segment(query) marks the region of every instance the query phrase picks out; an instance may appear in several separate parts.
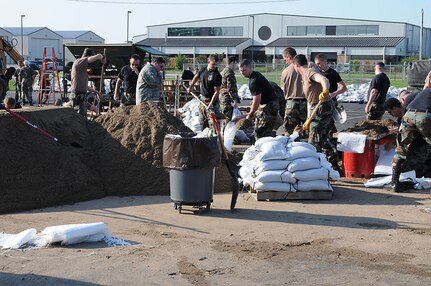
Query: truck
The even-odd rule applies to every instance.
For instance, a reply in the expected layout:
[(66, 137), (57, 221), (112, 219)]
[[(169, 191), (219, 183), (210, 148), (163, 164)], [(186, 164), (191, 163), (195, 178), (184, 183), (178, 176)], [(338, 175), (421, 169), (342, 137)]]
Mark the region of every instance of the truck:
[(11, 79), (15, 72), (15, 67), (7, 67), (6, 54), (17, 64), (19, 60), (23, 60), (23, 58), (14, 48), (12, 44), (7, 41), (4, 37), (0, 36), (0, 101), (2, 102), (5, 97), (8, 90), (8, 83), (10, 79)]
[(412, 88), (421, 89), (423, 88), (425, 79), (428, 74), (431, 70), (431, 60), (429, 59), (427, 60), (420, 60), (409, 62), (407, 72), (408, 82), (408, 86)]

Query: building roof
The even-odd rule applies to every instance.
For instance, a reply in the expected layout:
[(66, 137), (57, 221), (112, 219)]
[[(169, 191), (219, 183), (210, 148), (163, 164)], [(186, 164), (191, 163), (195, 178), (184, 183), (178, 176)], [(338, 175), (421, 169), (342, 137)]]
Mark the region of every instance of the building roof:
[[(245, 17), (255, 16), (262, 15), (287, 16), (292, 17), (299, 17), (316, 19), (317, 18), (327, 19), (346, 20), (360, 21), (369, 22), (394, 23), (403, 24), (409, 24), (418, 27), (420, 26), (413, 24), (405, 22), (391, 21), (380, 20), (374, 19), (364, 19), (352, 18), (334, 17), (324, 16), (308, 15), (286, 14), (274, 13), (270, 13), (262, 12), (264, 13), (246, 14), (213, 18), (199, 19), (187, 21), (179, 22), (175, 22), (162, 24), (150, 25), (147, 27), (156, 27), (160, 26), (173, 25), (190, 23), (206, 21), (211, 20), (217, 20), (234, 18)], [(427, 29), (429, 28), (423, 27)]]
[(211, 47), (235, 47), (251, 39), (249, 38), (215, 38), (217, 37), (209, 38), (165, 38), (148, 38), (141, 41), (136, 44), (145, 45), (153, 47), (190, 47), (197, 46), (202, 47), (200, 46)]
[[(23, 27), (23, 35), (28, 35), (45, 28), (47, 29), (49, 28), (43, 27)], [(3, 29), (9, 32), (14, 35), (21, 35), (21, 27), (3, 27)]]
[(402, 37), (330, 37), (324, 36), (326, 37), (301, 38), (297, 37), (290, 37), (280, 38), (268, 44), (267, 47), (285, 47), (289, 46), (296, 47), (393, 47), (399, 44), (404, 38)]
[(87, 30), (88, 31), (54, 31), (57, 33), (63, 37), (63, 38), (74, 39), (79, 37), (91, 31)]

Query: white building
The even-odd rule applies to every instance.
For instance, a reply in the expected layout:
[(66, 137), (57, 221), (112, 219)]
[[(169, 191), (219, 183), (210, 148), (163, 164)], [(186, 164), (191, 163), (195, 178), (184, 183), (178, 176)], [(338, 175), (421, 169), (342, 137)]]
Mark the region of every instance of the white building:
[(63, 43), (80, 43), (99, 44), (104, 43), (104, 39), (91, 31), (53, 31), (46, 27), (23, 27), (22, 32), (20, 27), (4, 27), (0, 29), (0, 36), (7, 37), (8, 41), (12, 43), (17, 51), (22, 54), (23, 58), (29, 60), (40, 59), (43, 57), (44, 47), (47, 51), (46, 58), (52, 58), (52, 51), (53, 47), (58, 60), (63, 58)]
[[(407, 23), (367, 20), (275, 14), (262, 13), (258, 14), (230, 17), (148, 26), (146, 35), (134, 37), (134, 42), (150, 46), (167, 54), (175, 55), (179, 53), (188, 55), (192, 57), (214, 53), (227, 55), (236, 55), (240, 58), (252, 58), (256, 61), (266, 61), (279, 58), (284, 48), (291, 46), (299, 53), (305, 54), (312, 60), (317, 53), (325, 53), (330, 61), (342, 63), (354, 59), (398, 63), (401, 58), (419, 53), (421, 27)], [(425, 57), (431, 57), (431, 28), (424, 28), (423, 37), (422, 52)]]
[[(62, 36), (63, 40), (62, 42), (62, 47), (64, 47), (63, 45), (66, 44), (86, 44), (91, 45), (104, 44), (105, 40), (101, 37), (95, 33), (87, 30), (88, 31), (54, 31), (57, 33)], [(65, 62), (72, 61), (75, 59), (74, 57), (68, 49), (63, 49), (63, 53), (65, 53)]]

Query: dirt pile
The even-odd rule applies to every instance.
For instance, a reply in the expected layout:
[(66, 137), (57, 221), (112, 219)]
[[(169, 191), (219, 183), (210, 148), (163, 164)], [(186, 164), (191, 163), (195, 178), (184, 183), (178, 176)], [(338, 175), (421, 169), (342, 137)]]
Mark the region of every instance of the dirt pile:
[[(169, 174), (163, 167), (163, 142), (166, 134), (175, 134), (181, 132), (190, 132), (183, 122), (166, 111), (162, 103), (145, 103), (140, 106), (133, 106), (115, 109), (91, 122), (85, 120), (69, 108), (24, 109), (18, 112), (25, 118), (51, 133), (67, 144), (65, 147), (42, 135), (22, 122), (14, 118), (5, 111), (0, 111), (0, 144), (2, 148), (0, 155), (0, 189), (2, 196), (0, 203), (0, 213), (24, 210), (77, 202), (112, 195), (169, 195)], [(231, 179), (223, 165), (217, 168), (215, 191), (220, 192), (230, 191)], [(83, 148), (70, 147), (71, 142), (78, 142)]]
[(377, 138), (382, 135), (386, 134), (391, 130), (395, 130), (399, 127), (398, 126), (396, 122), (390, 119), (385, 119), (381, 120), (363, 120), (356, 123), (355, 123), (353, 127), (344, 130), (341, 132), (357, 132), (362, 134), (367, 135), (373, 138)]
[(93, 148), (99, 159), (99, 170), (107, 195), (154, 194), (169, 194), (169, 179), (168, 174), (163, 168), (163, 141), (166, 134), (176, 134), (180, 132), (191, 132), (181, 120), (168, 113), (162, 103), (144, 103), (139, 106), (132, 106), (116, 109), (99, 117), (89, 128), (94, 138)]
[[(52, 134), (70, 146), (64, 146), (41, 134), (24, 123), (11, 116), (5, 111), (0, 111), (0, 144), (1, 148), (0, 157), (0, 190), (1, 194), (0, 207), (0, 212), (10, 212), (76, 202), (105, 196), (103, 185), (97, 170), (97, 158), (92, 151), (92, 138), (87, 127), (89, 123), (79, 116), (71, 108), (47, 108), (41, 109), (31, 108), (27, 109), (16, 110), (17, 113)], [(74, 148), (68, 144), (74, 140), (85, 148)]]

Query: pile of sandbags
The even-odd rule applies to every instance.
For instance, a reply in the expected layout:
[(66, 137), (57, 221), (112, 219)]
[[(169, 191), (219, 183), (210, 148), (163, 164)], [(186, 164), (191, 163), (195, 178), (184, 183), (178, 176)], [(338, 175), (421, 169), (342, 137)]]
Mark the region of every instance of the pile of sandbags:
[[(347, 90), (343, 94), (339, 94), (337, 97), (337, 101), (340, 102), (367, 102), (368, 91), (370, 86), (370, 82), (359, 85), (353, 84), (347, 85)], [(388, 91), (387, 94), (387, 98), (392, 98), (390, 97), (398, 98), (400, 90), (393, 86), (391, 86)]]
[(276, 137), (267, 137), (261, 138), (254, 143), (256, 144), (245, 150), (242, 161), (238, 164), (241, 166), (239, 173), (243, 184), (254, 190), (269, 191), (291, 192), (302, 191), (333, 191), (329, 181), (330, 179), (339, 180), (340, 174), (332, 168), (332, 166), (327, 160), (324, 154), (317, 152), (313, 145), (303, 142), (295, 142), (293, 137), (278, 136)]

